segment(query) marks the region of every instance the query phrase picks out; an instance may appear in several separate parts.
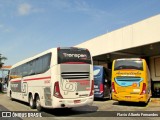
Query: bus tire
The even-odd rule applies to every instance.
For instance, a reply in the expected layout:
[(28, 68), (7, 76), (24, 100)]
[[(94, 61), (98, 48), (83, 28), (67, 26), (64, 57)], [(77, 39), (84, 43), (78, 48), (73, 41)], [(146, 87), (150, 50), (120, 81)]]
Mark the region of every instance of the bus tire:
[(37, 111), (40, 111), (38, 112), (42, 111), (42, 106), (41, 105), (39, 96), (36, 96), (36, 107)]
[(140, 102), (141, 106), (145, 107), (146, 106), (149, 104), (146, 102)]
[(36, 103), (31, 94), (29, 97), (29, 105), (31, 109), (34, 109), (36, 107)]
[(118, 101), (119, 105), (121, 105), (125, 104), (125, 101)]

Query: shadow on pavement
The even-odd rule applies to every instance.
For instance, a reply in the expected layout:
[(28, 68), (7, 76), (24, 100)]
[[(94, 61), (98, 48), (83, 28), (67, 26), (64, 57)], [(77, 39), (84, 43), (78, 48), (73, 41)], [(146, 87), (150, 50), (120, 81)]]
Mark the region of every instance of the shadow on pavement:
[[(87, 106), (89, 105), (85, 106), (72, 108), (63, 108), (51, 109), (47, 109), (43, 108), (42, 115), (46, 117), (61, 116), (61, 117), (68, 116), (93, 116), (89, 114), (97, 112), (98, 108), (97, 106)], [(17, 102), (21, 104), (23, 104), (27, 106), (29, 106), (29, 103), (28, 103), (21, 101), (13, 99), (13, 101)], [(31, 110), (32, 112), (32, 109)]]
[(27, 106), (29, 106), (29, 103), (15, 99), (10, 100), (18, 103), (23, 104)]
[(139, 107), (146, 107), (148, 105), (146, 103), (138, 102), (129, 102), (121, 101), (117, 102), (117, 101), (113, 103), (113, 105), (126, 106)]
[(94, 98), (94, 101), (100, 101), (104, 102), (105, 101), (109, 101), (111, 99), (107, 98)]
[(160, 98), (160, 94), (159, 96), (153, 96), (150, 98)]
[(69, 116), (82, 116), (80, 117), (85, 116), (83, 117), (88, 116), (92, 116), (92, 112), (93, 113), (97, 112), (98, 108), (97, 106), (82, 106), (84, 107), (69, 108), (64, 108), (50, 109), (44, 109), (43, 112), (44, 110), (43, 116), (48, 116), (46, 117), (52, 116), (50, 117), (55, 116), (60, 116), (58, 117), (62, 116), (60, 117)]

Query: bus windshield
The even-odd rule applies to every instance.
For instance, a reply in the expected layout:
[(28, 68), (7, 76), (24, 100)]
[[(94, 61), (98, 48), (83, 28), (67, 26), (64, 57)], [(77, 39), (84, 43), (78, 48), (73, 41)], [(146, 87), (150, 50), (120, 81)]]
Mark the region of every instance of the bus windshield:
[(69, 49), (65, 48), (67, 49), (58, 49), (58, 64), (64, 63), (75, 62), (83, 62), (81, 63), (91, 64), (91, 57), (89, 51), (85, 49), (73, 48), (67, 48)]
[(100, 76), (102, 71), (100, 70), (102, 69), (98, 68), (94, 67), (94, 76), (97, 77), (95, 76)]
[(141, 60), (119, 60), (115, 61), (114, 71), (115, 70), (128, 69), (142, 70), (143, 70), (143, 64)]

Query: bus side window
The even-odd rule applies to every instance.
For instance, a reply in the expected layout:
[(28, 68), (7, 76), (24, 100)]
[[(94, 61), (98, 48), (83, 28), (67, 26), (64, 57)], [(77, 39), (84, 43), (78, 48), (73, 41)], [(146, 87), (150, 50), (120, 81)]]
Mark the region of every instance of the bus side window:
[(10, 80), (15, 78), (16, 74), (16, 69), (14, 67), (11, 71), (10, 76)]
[(28, 63), (27, 63), (23, 65), (23, 71), (22, 75), (23, 77), (28, 76), (28, 65), (29, 67)]
[(42, 58), (41, 56), (40, 58), (36, 59), (35, 66), (35, 70), (36, 74), (38, 74), (42, 73), (43, 70), (42, 65), (43, 65), (42, 61), (43, 63)]
[(42, 57), (43, 61), (42, 69), (44, 69), (41, 71), (45, 72), (50, 68), (51, 54), (48, 54)]
[(35, 75), (35, 60), (33, 60), (29, 62), (29, 73), (27, 74), (31, 75)]

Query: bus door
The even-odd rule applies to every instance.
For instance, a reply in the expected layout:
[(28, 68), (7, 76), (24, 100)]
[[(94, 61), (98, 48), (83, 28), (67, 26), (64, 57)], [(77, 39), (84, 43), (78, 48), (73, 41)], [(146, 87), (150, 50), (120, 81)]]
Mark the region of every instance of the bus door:
[(10, 75), (10, 88), (13, 94), (14, 92), (16, 96), (17, 94), (15, 93), (19, 93), (18, 94), (22, 92), (22, 75), (20, 71), (21, 68), (20, 67), (18, 68), (15, 69), (15, 68), (11, 70)]
[(27, 97), (28, 90), (28, 86), (27, 82), (24, 81), (24, 78), (22, 78), (22, 97), (23, 99)]
[(107, 69), (103, 67), (103, 76), (104, 90), (104, 97), (105, 97), (109, 98), (111, 93), (111, 88), (110, 90), (111, 86), (111, 70)]

